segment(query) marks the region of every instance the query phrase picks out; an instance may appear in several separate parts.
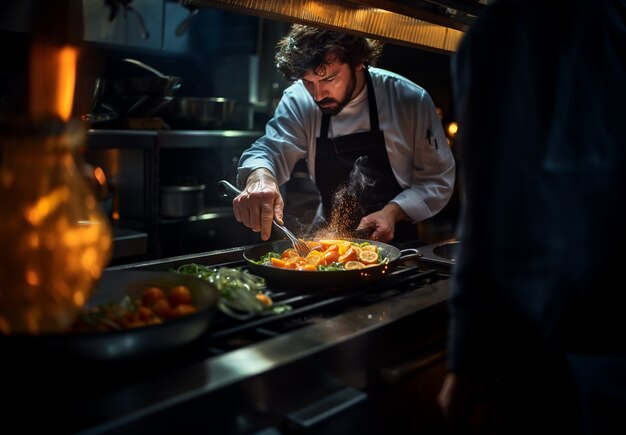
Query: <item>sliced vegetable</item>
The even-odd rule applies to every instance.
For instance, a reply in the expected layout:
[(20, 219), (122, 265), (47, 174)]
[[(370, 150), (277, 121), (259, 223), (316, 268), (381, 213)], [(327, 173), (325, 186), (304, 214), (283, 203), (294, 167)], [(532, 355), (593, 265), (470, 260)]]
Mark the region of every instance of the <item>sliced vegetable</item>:
[(281, 253), (277, 252), (270, 252), (263, 255), (255, 264), (287, 269), (294, 269), (302, 271), (331, 271), (352, 270), (377, 266), (387, 263), (388, 259), (383, 257), (381, 252), (376, 245), (366, 241), (358, 243), (339, 239), (322, 239), (316, 242), (309, 242), (318, 246), (313, 250), (305, 257), (300, 257), (293, 248), (288, 248)]
[(346, 262), (344, 266), (346, 270), (355, 270), (362, 269), (366, 266), (364, 264), (358, 261), (350, 260)]
[[(265, 279), (250, 273), (247, 269), (222, 267), (217, 268), (193, 263), (178, 266), (175, 272), (198, 277), (214, 284), (220, 293), (220, 299), (217, 307), (226, 314), (237, 319), (244, 320), (259, 314), (279, 314), (288, 311), (292, 308), (285, 304), (274, 304), (270, 297), (264, 291), (266, 287)], [(270, 253), (264, 257), (269, 262), (277, 261), (282, 262), (280, 254)]]

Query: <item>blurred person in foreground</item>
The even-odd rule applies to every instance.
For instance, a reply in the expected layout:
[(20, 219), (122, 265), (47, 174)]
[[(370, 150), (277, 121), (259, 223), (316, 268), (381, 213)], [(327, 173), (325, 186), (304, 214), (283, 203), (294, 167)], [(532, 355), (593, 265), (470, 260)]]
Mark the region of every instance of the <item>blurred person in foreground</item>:
[(460, 225), (461, 248), (452, 283), (448, 358), (449, 372), (438, 398), (441, 406), (456, 434), (493, 433), (626, 434), (626, 293), (619, 281), (623, 268), (622, 252), (626, 246), (626, 144), (623, 131), (626, 94), (626, 2), (622, 0), (547, 2), (536, 0), (497, 0), (489, 5), (465, 36), (453, 60), (453, 83), (459, 130), (461, 180), (465, 193)]
[(276, 57), (277, 67), (286, 79), (293, 82), (284, 92), (271, 120), (267, 124), (264, 135), (241, 155), (238, 171), (238, 183), (243, 193), (233, 200), (234, 214), (237, 220), (260, 234), (263, 241), (270, 237), (273, 216), (282, 223), (284, 202), (278, 187), (288, 181), (294, 167), (299, 160), (306, 159), (308, 170), (320, 193), (321, 201), (313, 226), (319, 229), (328, 228), (338, 236), (347, 236), (355, 229), (371, 229), (373, 238), (385, 242), (418, 239), (416, 224), (435, 215), (448, 203), (453, 191), (455, 176), (455, 162), (431, 98), (424, 89), (400, 75), (375, 67), (383, 48), (382, 42), (335, 32), (330, 30), (295, 24), (279, 43)]

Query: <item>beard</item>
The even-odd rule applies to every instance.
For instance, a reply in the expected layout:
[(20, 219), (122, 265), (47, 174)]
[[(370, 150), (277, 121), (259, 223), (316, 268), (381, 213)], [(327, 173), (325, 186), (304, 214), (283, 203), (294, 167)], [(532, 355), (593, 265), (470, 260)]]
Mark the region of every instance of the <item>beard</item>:
[[(332, 98), (325, 98), (319, 101), (316, 101), (316, 103), (324, 115), (334, 116), (340, 113), (350, 101), (354, 92), (356, 88), (356, 69), (351, 69), (350, 79), (346, 88), (345, 94), (343, 98), (339, 101)], [(330, 104), (334, 104), (333, 106), (323, 107)]]

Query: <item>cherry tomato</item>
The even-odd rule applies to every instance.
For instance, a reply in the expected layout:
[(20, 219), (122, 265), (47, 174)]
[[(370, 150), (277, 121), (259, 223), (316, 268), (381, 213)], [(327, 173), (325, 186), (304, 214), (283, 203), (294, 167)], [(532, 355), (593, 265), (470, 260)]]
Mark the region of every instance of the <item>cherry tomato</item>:
[(188, 304), (181, 304), (171, 309), (168, 315), (169, 315), (168, 319), (178, 318), (187, 315), (191, 314), (197, 311), (196, 307), (192, 305)]
[(182, 285), (178, 285), (171, 289), (168, 296), (168, 300), (172, 309), (180, 305), (187, 304), (191, 304), (191, 292), (186, 286)]
[(154, 313), (150, 307), (142, 306), (141, 305), (138, 309), (138, 317), (143, 321), (147, 321), (154, 317)]
[(163, 319), (167, 319), (171, 318), (172, 314), (172, 308), (168, 300), (164, 298), (165, 299), (160, 299), (156, 301), (152, 307), (153, 310), (156, 315)]
[(147, 307), (151, 307), (157, 301), (165, 298), (165, 294), (161, 288), (154, 286), (155, 287), (150, 287), (144, 290), (141, 297), (141, 305)]

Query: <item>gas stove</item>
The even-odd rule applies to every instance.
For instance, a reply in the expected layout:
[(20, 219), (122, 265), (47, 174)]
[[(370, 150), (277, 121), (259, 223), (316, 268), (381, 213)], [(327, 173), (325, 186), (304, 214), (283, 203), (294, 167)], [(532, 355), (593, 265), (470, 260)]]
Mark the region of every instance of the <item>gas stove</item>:
[[(292, 309), (284, 314), (260, 316), (243, 321), (218, 313), (211, 327), (200, 339), (181, 349), (141, 361), (107, 363), (72, 361), (50, 366), (62, 378), (46, 381), (48, 393), (63, 390), (62, 412), (56, 414), (52, 402), (47, 423), (72, 433), (207, 432), (226, 434), (269, 433), (376, 433), (400, 430), (408, 424), (428, 432), (443, 427), (435, 398), (445, 371), (445, 346), (447, 323), (448, 270), (438, 265), (413, 260), (398, 264), (387, 277), (369, 285), (326, 292), (267, 287), (274, 302), (291, 305)], [(246, 267), (242, 255), (249, 247), (235, 248), (109, 268), (113, 270), (170, 270), (187, 263), (231, 267)]]

